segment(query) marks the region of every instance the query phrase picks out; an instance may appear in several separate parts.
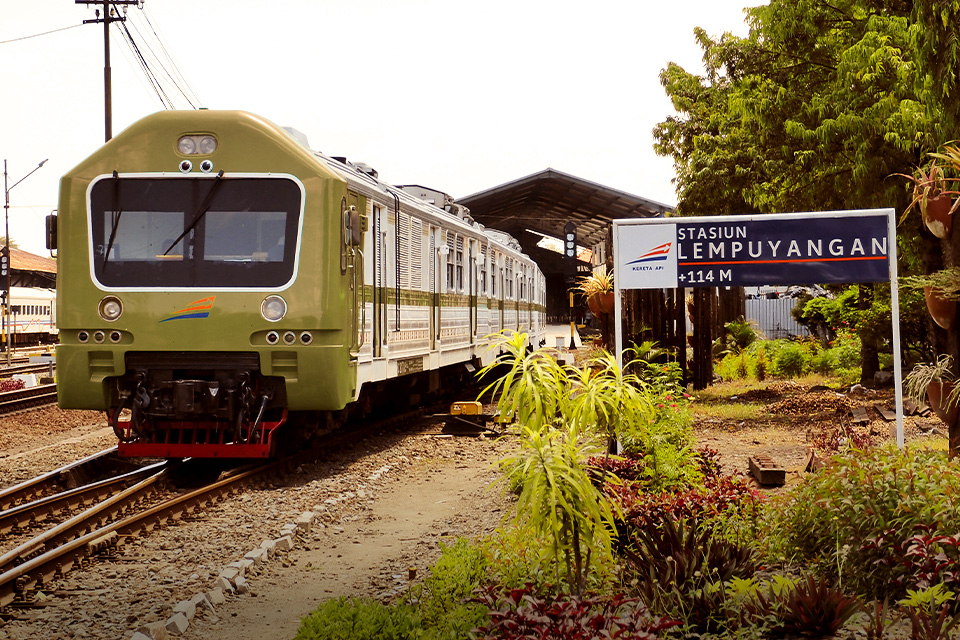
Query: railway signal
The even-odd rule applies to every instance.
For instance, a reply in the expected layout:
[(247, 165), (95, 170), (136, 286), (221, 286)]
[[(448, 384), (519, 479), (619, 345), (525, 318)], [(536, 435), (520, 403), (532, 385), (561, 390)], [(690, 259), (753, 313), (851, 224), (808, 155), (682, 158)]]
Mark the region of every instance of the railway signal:
[(2, 283), (0, 283), (4, 292), (8, 291), (7, 284), (7, 277), (9, 269), (9, 251), (7, 246), (0, 248), (0, 278), (2, 278)]

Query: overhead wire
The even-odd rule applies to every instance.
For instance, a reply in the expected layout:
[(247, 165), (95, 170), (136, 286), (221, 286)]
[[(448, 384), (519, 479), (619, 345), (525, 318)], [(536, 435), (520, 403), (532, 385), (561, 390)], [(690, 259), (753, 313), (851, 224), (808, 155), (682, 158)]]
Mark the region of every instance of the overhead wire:
[(125, 41), (133, 53), (142, 70), (165, 109), (172, 109), (175, 107), (151, 68), (129, 30), (125, 21), (120, 21), (121, 32), (125, 37)]
[(82, 24), (77, 24), (75, 25), (69, 26), (40, 33), (6, 40), (0, 41), (0, 45), (29, 39), (43, 36), (67, 30), (83, 26)]
[[(150, 67), (152, 73), (157, 77), (158, 69), (165, 76), (171, 85), (175, 88), (191, 107), (195, 109), (196, 105), (178, 81), (173, 75), (154, 50), (149, 40), (140, 31), (136, 23), (131, 21), (133, 29), (143, 46), (138, 47), (141, 51), (145, 50), (150, 56), (150, 60), (146, 62)], [(128, 26), (124, 23), (125, 28)]]
[(157, 97), (164, 109), (177, 109), (178, 103), (187, 105), (193, 109), (197, 109), (200, 101), (196, 93), (187, 81), (163, 40), (158, 29), (146, 14), (144, 6), (139, 4), (140, 11), (127, 12), (125, 7), (122, 19), (118, 15), (114, 22), (119, 23), (119, 29), (114, 32), (123, 42), (133, 57), (131, 61), (123, 47), (124, 56), (133, 67), (139, 69), (149, 88)]
[(160, 32), (154, 25), (150, 15), (149, 9), (144, 6), (140, 14), (150, 28), (160, 46), (162, 52), (168, 63), (179, 80), (186, 88), (193, 97), (193, 102), (200, 104), (202, 103), (197, 93), (183, 74), (175, 57), (171, 52)]

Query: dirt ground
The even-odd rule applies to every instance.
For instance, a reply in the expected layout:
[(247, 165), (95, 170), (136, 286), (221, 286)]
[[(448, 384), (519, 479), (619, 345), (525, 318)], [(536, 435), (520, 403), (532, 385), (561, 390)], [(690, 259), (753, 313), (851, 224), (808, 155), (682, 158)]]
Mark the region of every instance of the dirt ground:
[[(777, 381), (765, 387), (723, 400), (765, 407), (770, 413), (763, 418), (750, 420), (735, 420), (709, 417), (709, 411), (703, 411), (693, 425), (697, 443), (718, 451), (725, 471), (749, 474), (748, 458), (760, 454), (768, 456), (778, 467), (786, 471), (786, 489), (799, 482), (808, 469), (822, 463), (835, 450), (829, 443), (845, 442), (851, 439), (876, 444), (896, 441), (896, 422), (890, 418), (895, 409), (893, 389), (872, 390), (857, 386), (842, 390), (805, 386), (793, 381)], [(904, 417), (904, 439), (907, 445), (919, 443), (946, 449), (946, 436), (943, 423), (925, 408)], [(858, 408), (864, 410), (867, 421), (857, 422), (852, 412)], [(777, 487), (763, 487), (768, 491), (778, 492), (785, 489)]]

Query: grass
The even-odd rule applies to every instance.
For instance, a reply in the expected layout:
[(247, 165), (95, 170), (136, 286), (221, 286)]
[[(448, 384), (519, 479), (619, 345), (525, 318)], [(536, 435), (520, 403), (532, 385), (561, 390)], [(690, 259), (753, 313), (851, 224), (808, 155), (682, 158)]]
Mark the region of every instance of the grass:
[(769, 413), (765, 404), (756, 403), (718, 402), (711, 404), (693, 404), (694, 416), (701, 419), (710, 418), (728, 420), (753, 420), (763, 417), (768, 417)]
[[(696, 401), (693, 405), (693, 410), (696, 417), (702, 419), (716, 419), (742, 421), (774, 417), (767, 411), (768, 401), (751, 402), (737, 399), (748, 392), (767, 388), (778, 380), (769, 378), (762, 382), (752, 379), (744, 379), (725, 381), (693, 393)], [(817, 385), (831, 386), (835, 381), (818, 374), (809, 374), (802, 377), (789, 380), (805, 390)]]

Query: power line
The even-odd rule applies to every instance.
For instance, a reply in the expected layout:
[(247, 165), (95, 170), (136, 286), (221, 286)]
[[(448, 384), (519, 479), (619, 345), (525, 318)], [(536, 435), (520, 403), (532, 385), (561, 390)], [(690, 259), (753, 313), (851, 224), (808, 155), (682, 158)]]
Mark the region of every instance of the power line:
[(166, 109), (174, 109), (173, 103), (168, 96), (150, 67), (137, 44), (134, 40), (125, 22), (121, 22), (122, 32), (126, 38), (126, 42), (133, 52), (140, 65), (142, 70), (147, 77), (161, 102)]
[(198, 95), (182, 72), (174, 56), (170, 52), (166, 44), (165, 40), (154, 25), (148, 8), (144, 6), (140, 14), (146, 22), (160, 46), (160, 48), (175, 74), (193, 97), (194, 101), (198, 104), (202, 103)]
[[(158, 67), (177, 91), (182, 95), (187, 102), (192, 108), (196, 109), (196, 106), (191, 98), (187, 94), (178, 81), (164, 64), (151, 45), (147, 38), (143, 36), (135, 22), (133, 22), (133, 28), (143, 45), (138, 47), (138, 51), (142, 51), (144, 47), (147, 53), (152, 57), (154, 64), (152, 64), (144, 58), (145, 62), (148, 66), (152, 75), (156, 78), (156, 68)], [(162, 49), (162, 44), (157, 41)], [(128, 28), (125, 23), (124, 29)], [(132, 33), (129, 38), (133, 38)]]
[(2, 41), (0, 41), (0, 45), (29, 39), (43, 36), (83, 26), (78, 24), (53, 30), (31, 35), (21, 37)]

